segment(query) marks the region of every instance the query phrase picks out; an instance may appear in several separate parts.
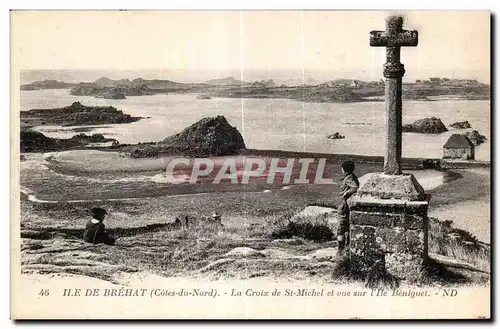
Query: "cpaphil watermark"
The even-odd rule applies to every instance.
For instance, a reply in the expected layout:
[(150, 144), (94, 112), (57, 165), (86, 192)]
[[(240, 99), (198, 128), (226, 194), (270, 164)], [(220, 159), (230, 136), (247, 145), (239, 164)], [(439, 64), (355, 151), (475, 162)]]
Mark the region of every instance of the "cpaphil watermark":
[(206, 158), (183, 158), (185, 157), (174, 158), (169, 161), (166, 168), (166, 174), (170, 181), (175, 184), (184, 183), (196, 184), (197, 183), (210, 181), (214, 184), (218, 184), (228, 182), (232, 184), (248, 184), (252, 181), (258, 181), (270, 184), (278, 183), (285, 184), (334, 184), (334, 180), (327, 171), (331, 171), (331, 166), (328, 165), (326, 158), (290, 158), (286, 159), (280, 158), (265, 158), (236, 156), (234, 157)]

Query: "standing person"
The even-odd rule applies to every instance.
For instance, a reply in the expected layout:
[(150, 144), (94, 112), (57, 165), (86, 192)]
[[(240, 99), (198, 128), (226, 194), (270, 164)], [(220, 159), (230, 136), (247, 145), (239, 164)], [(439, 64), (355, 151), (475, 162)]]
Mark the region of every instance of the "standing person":
[(343, 250), (349, 243), (349, 212), (350, 210), (347, 202), (350, 197), (356, 193), (359, 187), (359, 181), (357, 177), (354, 173), (355, 165), (353, 161), (348, 160), (343, 162), (341, 166), (341, 169), (344, 176), (342, 180), (340, 195), (340, 202), (338, 208), (339, 222), (337, 234), (337, 239), (339, 247), (339, 252)]
[(83, 237), (84, 241), (95, 244), (103, 243), (107, 245), (115, 245), (115, 239), (108, 234), (105, 229), (105, 225), (103, 223), (107, 211), (102, 208), (96, 207), (92, 209), (92, 219), (87, 222), (86, 225)]

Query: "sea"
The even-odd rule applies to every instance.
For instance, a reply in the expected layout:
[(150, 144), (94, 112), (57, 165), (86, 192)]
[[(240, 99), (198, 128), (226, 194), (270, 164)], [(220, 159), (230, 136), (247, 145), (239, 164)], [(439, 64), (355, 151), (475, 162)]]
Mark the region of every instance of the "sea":
[[(236, 127), (242, 135), (247, 148), (255, 149), (344, 154), (383, 155), (385, 130), (384, 102), (330, 103), (311, 103), (285, 99), (249, 99), (225, 98), (197, 99), (196, 94), (161, 94), (149, 96), (136, 96), (121, 100), (112, 100), (96, 98), (89, 96), (72, 96), (67, 89), (49, 90), (21, 91), (20, 110), (56, 108), (70, 105), (77, 101), (88, 106), (113, 106), (127, 114), (146, 118), (136, 122), (128, 124), (105, 125), (92, 127), (91, 133), (100, 133), (107, 137), (114, 138), (123, 143), (154, 142), (162, 140), (168, 136), (181, 131), (186, 127), (205, 117), (223, 115), (231, 125)], [(454, 122), (466, 120), (470, 122), (472, 128), (488, 138), (487, 142), (475, 148), (476, 160), (490, 161), (490, 100), (459, 100), (451, 98), (432, 98), (428, 101), (407, 100), (403, 102), (403, 125), (427, 117), (438, 117), (447, 126)], [(438, 158), (442, 157), (442, 147), (452, 133), (468, 131), (449, 128), (448, 132), (437, 134), (403, 133), (402, 152), (403, 157)], [(50, 137), (67, 138), (75, 135), (74, 127), (42, 126), (35, 129)], [(342, 134), (346, 138), (335, 140), (327, 139), (327, 136), (336, 132)]]
[[(84, 127), (41, 126), (35, 129), (50, 137), (69, 138), (82, 131), (88, 134), (99, 133), (124, 143), (155, 142), (180, 131), (204, 117), (222, 115), (242, 133), (247, 148), (266, 150), (277, 150), (336, 154), (383, 155), (385, 127), (383, 102), (335, 103), (307, 103), (286, 99), (246, 99), (226, 98), (198, 99), (196, 94), (164, 94), (132, 97), (122, 100), (110, 100), (84, 96), (71, 96), (68, 90), (37, 90), (33, 91), (21, 91), (20, 110), (59, 108), (78, 102), (88, 106), (113, 106), (127, 114), (145, 118), (135, 123)], [(21, 164), (20, 186), (25, 197), (34, 202), (45, 203), (90, 203), (161, 197), (179, 197), (233, 190), (239, 188), (231, 185), (219, 186), (212, 184), (174, 184), (164, 171), (167, 159), (131, 159), (112, 152), (102, 152), (94, 150), (80, 150), (39, 154), (26, 154)], [(476, 147), (476, 160), (490, 161), (490, 101), (477, 101), (436, 98), (430, 101), (403, 101), (403, 123), (410, 123), (425, 117), (438, 117), (447, 126), (454, 122), (466, 120), (477, 130), (488, 138), (487, 142)], [(430, 214), (444, 220), (453, 220), (460, 227), (470, 230), (482, 240), (489, 243), (489, 195), (480, 199), (449, 206), (433, 207)], [(449, 128), (448, 132), (436, 134), (403, 133), (403, 157), (441, 158), (442, 147), (452, 133), (468, 131)], [(434, 170), (423, 170), (412, 172), (425, 190), (431, 192), (446, 181), (445, 173)], [(244, 188), (243, 198), (250, 193), (263, 193), (266, 197), (277, 191), (296, 187), (279, 185), (254, 184)], [(307, 187), (310, 201), (316, 197), (336, 195), (339, 181), (337, 177), (335, 186), (317, 186)], [(326, 168), (334, 173), (330, 177), (341, 175), (337, 164), (332, 164)], [(326, 136), (337, 132), (344, 135), (345, 139), (331, 140)], [(360, 176), (374, 169), (366, 164), (359, 172)]]

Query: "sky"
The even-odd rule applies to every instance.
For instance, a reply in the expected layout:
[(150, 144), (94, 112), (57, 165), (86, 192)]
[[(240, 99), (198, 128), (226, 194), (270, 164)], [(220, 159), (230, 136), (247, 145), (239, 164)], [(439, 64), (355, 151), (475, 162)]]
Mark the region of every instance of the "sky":
[[(242, 78), (254, 71), (275, 73), (284, 71), (288, 76), (351, 77), (379, 81), (385, 57), (385, 48), (369, 47), (369, 31), (385, 29), (385, 17), (391, 13), (380, 11), (125, 11), (70, 11), (62, 12), (40, 11), (18, 11), (11, 13), (11, 50), (15, 68), (24, 70), (39, 69), (61, 69), (126, 70), (159, 69), (189, 72), (190, 76), (237, 74)], [(412, 11), (399, 13), (405, 17), (404, 28), (419, 30), (419, 46), (403, 48), (401, 59), (406, 69), (406, 78), (427, 78), (433, 76), (444, 76), (452, 78), (475, 78), (488, 83), (490, 78), (490, 13), (486, 11)]]

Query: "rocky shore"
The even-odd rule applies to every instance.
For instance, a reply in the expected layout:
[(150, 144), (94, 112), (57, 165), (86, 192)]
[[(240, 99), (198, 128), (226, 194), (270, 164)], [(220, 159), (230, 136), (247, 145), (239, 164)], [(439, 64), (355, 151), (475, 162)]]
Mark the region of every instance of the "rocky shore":
[(20, 132), (20, 153), (40, 153), (83, 148), (95, 144), (98, 148), (98, 144), (107, 143), (112, 143), (117, 144), (118, 142), (116, 139), (106, 138), (101, 134), (95, 134), (91, 135), (81, 134), (76, 135), (68, 139), (60, 139), (48, 137), (39, 132), (27, 130)]
[[(203, 93), (210, 97), (237, 98), (282, 98), (308, 102), (340, 102), (383, 101), (380, 97), (384, 97), (384, 84), (379, 81), (366, 82), (352, 79), (336, 79), (323, 83), (319, 83), (312, 79), (305, 81), (299, 79), (291, 83), (277, 83), (272, 79), (262, 79), (251, 82), (238, 80), (232, 77), (209, 80), (203, 83), (192, 83), (158, 79), (151, 80), (138, 78), (132, 80), (126, 79), (114, 80), (106, 77), (102, 77), (93, 82), (68, 83), (51, 80), (38, 81), (20, 86), (22, 90), (53, 89), (71, 89), (70, 95), (92, 96), (100, 98), (121, 99), (125, 97), (151, 95), (162, 93)], [(457, 99), (476, 100), (490, 100), (490, 86), (476, 81), (468, 83), (447, 81), (446, 83), (426, 82), (421, 81), (417, 83), (403, 83), (403, 98), (411, 100), (432, 101), (432, 97), (453, 97)]]
[(348, 88), (344, 87), (314, 86), (280, 87), (272, 87), (251, 85), (249, 86), (228, 89), (219, 91), (215, 93), (215, 97), (232, 98), (274, 98), (293, 99), (298, 101), (311, 102), (316, 102), (320, 103), (325, 102), (352, 102), (367, 101), (363, 96)]

